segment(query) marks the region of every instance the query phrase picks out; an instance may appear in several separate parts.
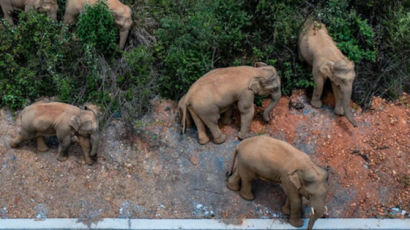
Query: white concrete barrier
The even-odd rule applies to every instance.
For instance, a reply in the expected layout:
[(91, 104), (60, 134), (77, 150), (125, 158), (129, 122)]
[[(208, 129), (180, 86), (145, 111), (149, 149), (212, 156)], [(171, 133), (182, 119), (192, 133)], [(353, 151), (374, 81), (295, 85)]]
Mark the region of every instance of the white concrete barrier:
[[(8, 229), (13, 230), (38, 230), (42, 229), (46, 230), (53, 229), (59, 230), (66, 229), (112, 229), (117, 230), (128, 229), (135, 230), (177, 230), (181, 229), (204, 230), (216, 230), (239, 229), (258, 230), (267, 229), (280, 230), (307, 229), (307, 218), (303, 227), (299, 228), (293, 227), (283, 220), (273, 219), (254, 219), (232, 220), (208, 219), (120, 219), (108, 218), (99, 220), (88, 224), (80, 221), (79, 219), (55, 219), (51, 218), (46, 220), (23, 219), (0, 219), (0, 230)], [(389, 230), (410, 230), (410, 219), (339, 219), (328, 218), (317, 220), (313, 229), (324, 230), (351, 230), (366, 229)]]

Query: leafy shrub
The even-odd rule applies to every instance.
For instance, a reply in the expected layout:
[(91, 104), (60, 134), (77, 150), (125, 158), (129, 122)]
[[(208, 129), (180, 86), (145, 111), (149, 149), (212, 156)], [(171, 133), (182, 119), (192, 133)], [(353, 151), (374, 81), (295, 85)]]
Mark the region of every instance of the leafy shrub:
[(219, 0), (209, 1), (194, 1), (184, 0), (170, 3), (166, 3), (170, 10), (169, 15), (167, 15), (160, 20), (160, 27), (157, 31), (158, 42), (156, 46), (157, 54), (160, 60), (162, 77), (161, 75), (160, 81), (161, 95), (166, 97), (177, 98), (181, 96), (187, 91), (191, 84), (204, 74), (216, 66), (231, 64), (236, 55), (241, 50), (241, 43), (244, 37), (243, 33), (241, 29), (248, 23), (249, 16), (239, 8), (243, 1), (236, 1), (232, 0), (226, 1)]
[(27, 14), (23, 12), (19, 14), (19, 24), (15, 27), (11, 27), (3, 20), (0, 26), (0, 98), (2, 106), (7, 105), (11, 108), (15, 109), (28, 104), (32, 100), (41, 96), (52, 96), (56, 94), (56, 83), (54, 77), (58, 69), (59, 63), (63, 57), (64, 52), (62, 47), (67, 41), (60, 38), (60, 30), (59, 26), (46, 16), (38, 13)]
[(121, 96), (127, 101), (131, 102), (132, 108), (128, 108), (129, 111), (133, 111), (134, 116), (138, 117), (140, 115), (149, 110), (151, 105), (149, 101), (158, 93), (157, 88), (157, 80), (153, 71), (152, 68), (154, 61), (152, 50), (145, 46), (139, 46), (125, 54), (125, 71), (121, 76), (117, 78), (117, 82), (122, 90), (123, 89)]
[(375, 39), (375, 34), (372, 28), (368, 23), (366, 19), (364, 19), (353, 9), (349, 8), (349, 1), (329, 0), (327, 5), (317, 13), (317, 17), (325, 24), (330, 34), (342, 52), (347, 55), (349, 59), (357, 63), (362, 59), (374, 62), (376, 61)]
[(253, 17), (252, 26), (249, 30), (252, 35), (253, 39), (250, 44), (252, 48), (251, 52), (254, 60), (260, 60), (272, 65), (277, 69), (282, 81), (282, 94), (289, 95), (293, 89), (300, 88), (308, 88), (314, 85), (312, 75), (305, 70), (297, 59), (297, 47), (299, 31), (304, 21), (304, 17), (300, 10), (294, 10), (302, 5), (302, 1), (297, 0), (279, 1), (269, 1), (263, 0), (257, 2), (256, 5), (249, 4), (247, 7), (247, 12), (255, 12)]
[(87, 5), (84, 10), (79, 17), (76, 33), (83, 44), (87, 44), (95, 48), (99, 52), (106, 55), (111, 55), (117, 50), (116, 43), (118, 31), (114, 23), (114, 18), (106, 3), (100, 0), (95, 4), (91, 6)]

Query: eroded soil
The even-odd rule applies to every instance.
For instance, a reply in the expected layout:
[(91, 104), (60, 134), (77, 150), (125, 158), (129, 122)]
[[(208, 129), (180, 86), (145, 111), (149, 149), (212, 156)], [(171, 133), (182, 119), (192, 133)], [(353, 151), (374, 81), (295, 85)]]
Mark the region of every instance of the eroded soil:
[[(239, 142), (236, 137), (240, 120), (236, 113), (233, 125), (220, 127), (229, 136), (223, 145), (198, 145), (195, 128), (190, 128), (184, 136), (180, 134), (180, 126), (176, 121), (175, 102), (156, 100), (153, 104), (155, 111), (134, 124), (137, 131), (135, 135), (127, 135), (123, 124), (118, 120), (112, 121), (102, 132), (102, 139), (98, 154), (98, 162), (91, 166), (85, 164), (78, 146), (74, 144), (69, 151), (69, 159), (63, 163), (56, 160), (57, 144), (55, 138), (48, 138), (49, 151), (37, 153), (34, 141), (29, 141), (17, 149), (11, 149), (8, 144), (8, 138), (16, 133), (15, 118), (4, 109), (0, 113), (0, 218), (79, 218), (92, 222), (105, 217), (142, 218), (222, 218), (227, 219), (283, 217), (280, 210), (285, 198), (280, 186), (260, 181), (256, 182), (254, 188), (256, 199), (251, 202), (241, 199), (238, 194), (225, 188), (225, 173), (229, 166), (234, 148)], [(270, 101), (264, 101), (263, 106), (258, 108), (251, 130), (255, 135), (265, 134), (291, 143), (311, 156), (316, 163), (325, 168), (329, 168), (329, 192), (328, 197), (329, 217), (393, 217), (408, 218), (410, 209), (409, 183), (410, 177), (409, 159), (410, 155), (410, 96), (404, 95), (397, 102), (386, 102), (378, 97), (374, 99), (370, 110), (363, 113), (356, 104), (355, 117), (360, 127), (354, 128), (345, 118), (334, 115), (332, 98), (328, 94), (325, 98), (326, 104), (320, 109), (312, 108), (303, 92), (298, 90), (290, 97), (283, 97), (272, 113), (274, 118), (268, 125), (262, 121), (261, 111)]]

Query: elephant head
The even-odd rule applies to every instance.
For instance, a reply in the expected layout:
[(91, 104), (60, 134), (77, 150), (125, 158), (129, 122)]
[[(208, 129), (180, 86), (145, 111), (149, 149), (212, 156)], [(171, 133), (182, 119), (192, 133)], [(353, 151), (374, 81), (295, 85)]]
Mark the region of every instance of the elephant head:
[(90, 156), (95, 156), (98, 145), (99, 140), (98, 127), (98, 119), (99, 111), (97, 106), (90, 104), (85, 104), (81, 112), (71, 117), (70, 122), (70, 126), (77, 135), (90, 138), (91, 150)]
[(301, 195), (307, 198), (310, 202), (312, 208), (312, 212), (309, 220), (308, 229), (312, 229), (314, 223), (318, 218), (322, 217), (327, 210), (325, 203), (326, 198), (328, 190), (328, 174), (325, 170), (314, 165), (306, 167), (305, 169), (298, 169), (294, 171), (288, 175), (290, 182), (294, 185)]
[(271, 95), (272, 99), (270, 103), (264, 111), (263, 116), (265, 121), (267, 122), (271, 119), (269, 115), (278, 102), (281, 96), (281, 85), (280, 78), (275, 68), (266, 64), (262, 62), (256, 62), (255, 67), (260, 71), (260, 75), (257, 76), (252, 79), (249, 84), (249, 89), (253, 91), (256, 94), (264, 96)]
[(336, 62), (328, 61), (320, 66), (319, 71), (326, 76), (328, 76), (331, 81), (338, 87), (342, 93), (342, 101), (344, 113), (346, 117), (351, 123), (355, 127), (357, 127), (357, 123), (353, 118), (353, 114), (350, 105), (351, 96), (352, 92), (352, 88), (353, 82), (355, 78), (354, 63), (344, 58)]

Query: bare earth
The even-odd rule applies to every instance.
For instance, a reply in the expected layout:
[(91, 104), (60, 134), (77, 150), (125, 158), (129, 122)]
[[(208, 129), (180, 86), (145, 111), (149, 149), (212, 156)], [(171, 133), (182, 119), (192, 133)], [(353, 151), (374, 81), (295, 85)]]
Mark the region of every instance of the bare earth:
[[(55, 138), (48, 138), (50, 151), (37, 153), (34, 142), (30, 141), (15, 150), (8, 146), (8, 138), (16, 133), (15, 118), (5, 109), (0, 111), (0, 218), (80, 218), (87, 222), (107, 217), (138, 218), (216, 218), (229, 219), (254, 218), (284, 218), (279, 209), (284, 202), (284, 195), (280, 186), (260, 181), (256, 182), (254, 188), (256, 199), (250, 202), (241, 199), (238, 194), (225, 188), (225, 173), (229, 166), (234, 148), (239, 142), (236, 137), (239, 124), (237, 113), (233, 125), (220, 127), (229, 137), (223, 145), (198, 145), (195, 128), (189, 129), (187, 134), (181, 136), (174, 101), (153, 101), (154, 112), (135, 123), (137, 135), (128, 136), (121, 121), (114, 120), (103, 130), (98, 162), (91, 166), (85, 164), (79, 147), (75, 145), (70, 148), (68, 161), (60, 162), (56, 160), (57, 144)], [(323, 167), (329, 167), (330, 183), (328, 198), (329, 217), (376, 217), (385, 218), (390, 217), (409, 218), (410, 204), (409, 186), (410, 180), (410, 96), (404, 94), (397, 102), (386, 102), (378, 97), (374, 99), (370, 110), (364, 113), (356, 106), (355, 118), (360, 126), (354, 129), (345, 118), (333, 115), (333, 98), (327, 94), (323, 108), (313, 109), (302, 91), (297, 91), (290, 97), (283, 97), (273, 112), (274, 118), (269, 124), (263, 123), (261, 113), (263, 106), (258, 108), (251, 130), (255, 135), (265, 134), (288, 141), (311, 156), (316, 163)], [(269, 104), (267, 99), (263, 105)]]

